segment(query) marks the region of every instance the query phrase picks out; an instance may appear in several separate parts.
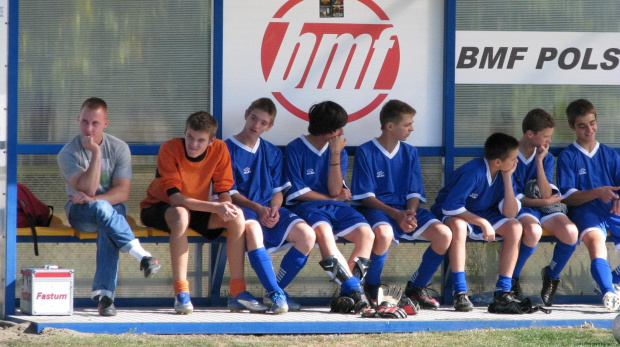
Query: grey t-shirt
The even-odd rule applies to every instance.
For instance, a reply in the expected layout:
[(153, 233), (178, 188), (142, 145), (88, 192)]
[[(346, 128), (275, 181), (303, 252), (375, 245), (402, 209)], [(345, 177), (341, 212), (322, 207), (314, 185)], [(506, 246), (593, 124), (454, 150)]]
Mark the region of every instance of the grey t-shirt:
[[(105, 193), (112, 188), (112, 182), (114, 178), (132, 178), (131, 154), (128, 145), (123, 141), (111, 135), (104, 133), (102, 142), (100, 146), (102, 155), (102, 169), (99, 186), (96, 193), (97, 195)], [(92, 154), (89, 150), (85, 149), (82, 145), (82, 136), (78, 135), (71, 141), (62, 148), (57, 157), (58, 164), (65, 183), (67, 195), (69, 198), (77, 192), (68, 182), (68, 178), (80, 170), (87, 170)], [(65, 204), (65, 208), (70, 207)]]

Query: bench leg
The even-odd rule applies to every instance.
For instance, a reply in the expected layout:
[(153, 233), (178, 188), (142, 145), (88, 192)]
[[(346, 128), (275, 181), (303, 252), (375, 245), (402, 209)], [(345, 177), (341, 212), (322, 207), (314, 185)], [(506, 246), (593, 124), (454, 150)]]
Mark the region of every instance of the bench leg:
[(220, 299), (220, 292), (224, 274), (227, 257), (225, 243), (212, 243), (210, 246), (210, 287), (209, 285), (211, 306), (215, 306), (219, 305)]
[(195, 291), (195, 297), (203, 297), (203, 243), (195, 243), (195, 249), (194, 266), (195, 272), (194, 281), (196, 290)]

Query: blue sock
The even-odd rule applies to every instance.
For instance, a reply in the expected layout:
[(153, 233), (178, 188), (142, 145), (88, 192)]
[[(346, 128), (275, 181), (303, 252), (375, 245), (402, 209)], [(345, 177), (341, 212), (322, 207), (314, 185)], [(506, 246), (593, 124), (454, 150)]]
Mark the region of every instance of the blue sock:
[[(560, 278), (560, 274), (565, 267), (576, 248), (576, 243), (571, 245), (566, 244), (558, 241), (554, 248), (554, 252), (547, 273), (554, 281)], [(618, 278), (619, 283), (620, 282), (620, 278)]]
[(465, 272), (453, 272), (451, 275), (453, 283), (453, 293), (456, 294), (464, 292), (466, 293), (468, 290), (467, 283), (465, 277)]
[(444, 255), (437, 254), (433, 249), (429, 246), (423, 255), (422, 260), (416, 272), (412, 275), (411, 280), (413, 286), (423, 287), (427, 285), (430, 281), (432, 277), (437, 270), (444, 258)]
[(361, 281), (358, 277), (354, 276), (353, 276), (347, 280), (343, 283), (341, 285), (340, 291), (340, 295), (349, 295), (356, 289), (363, 293), (363, 289), (361, 287)]
[(513, 273), (512, 278), (518, 278), (526, 262), (529, 258), (534, 252), (537, 247), (537, 245), (533, 246), (535, 247), (530, 247), (522, 243), (521, 243), (518, 257)]
[(268, 253), (264, 247), (261, 247), (252, 251), (248, 252), (248, 256), (250, 263), (263, 287), (270, 293), (275, 291), (282, 292), (282, 289), (278, 286), (275, 274), (273, 268), (272, 261)]
[(308, 256), (302, 253), (294, 247), (291, 247), (289, 251), (285, 255), (282, 259), (279, 271), (277, 275), (277, 279), (279, 287), (283, 289), (287, 287), (297, 275), (305, 265), (307, 261)]
[(387, 251), (381, 255), (377, 255), (371, 252), (370, 259), (371, 262), (366, 274), (365, 278), (365, 282), (369, 285), (376, 286), (381, 283), (381, 275), (388, 252)]
[(620, 266), (619, 266), (614, 270), (612, 272), (612, 282), (615, 284), (619, 284), (620, 282)]
[(613, 288), (612, 278), (610, 266), (606, 259), (600, 258), (596, 258), (591, 261), (591, 266), (590, 270), (593, 278), (598, 285), (600, 289), (602, 294), (604, 295), (608, 292), (615, 292)]
[(503, 292), (507, 292), (511, 290), (512, 286), (512, 278), (506, 276), (500, 275), (496, 283), (495, 294), (499, 294)]

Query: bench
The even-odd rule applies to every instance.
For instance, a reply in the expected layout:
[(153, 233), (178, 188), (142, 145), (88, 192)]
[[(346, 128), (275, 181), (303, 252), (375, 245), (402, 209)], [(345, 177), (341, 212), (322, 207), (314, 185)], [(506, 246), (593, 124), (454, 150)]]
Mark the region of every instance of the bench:
[[(202, 288), (202, 277), (201, 275), (203, 267), (202, 250), (205, 243), (209, 244), (211, 248), (208, 268), (210, 276), (209, 289), (209, 297), (211, 305), (215, 305), (220, 302), (220, 291), (225, 270), (226, 261), (225, 234), (213, 240), (208, 240), (198, 233), (190, 229), (188, 232), (188, 242), (195, 245), (197, 255), (194, 266), (197, 274), (194, 279), (197, 288)], [(53, 216), (49, 227), (36, 227), (37, 237), (38, 242), (43, 243), (95, 243), (97, 238), (97, 232), (85, 232), (74, 229), (66, 224), (57, 216)], [(164, 231), (138, 224), (133, 216), (127, 216), (127, 221), (131, 228), (136, 238), (142, 243), (167, 243), (169, 240), (169, 233)], [(16, 229), (17, 242), (24, 243), (33, 243), (33, 238), (31, 227), (25, 227)], [(198, 292), (196, 297), (201, 297), (202, 293)]]

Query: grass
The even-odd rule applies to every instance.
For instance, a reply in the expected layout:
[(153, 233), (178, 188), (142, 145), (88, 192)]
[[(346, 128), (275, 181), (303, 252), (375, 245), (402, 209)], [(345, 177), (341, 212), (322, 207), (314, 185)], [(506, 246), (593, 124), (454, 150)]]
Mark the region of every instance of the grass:
[(25, 334), (16, 339), (3, 342), (8, 346), (103, 346), (107, 347), (144, 346), (291, 346), (336, 346), (340, 347), (353, 346), (388, 346), (392, 347), (411, 346), (529, 346), (612, 346), (617, 344), (610, 330), (593, 328), (585, 325), (578, 328), (537, 328), (497, 330), (492, 329), (451, 332), (432, 332), (401, 334), (373, 334), (361, 335), (357, 334), (345, 335), (288, 335), (282, 336), (266, 335), (262, 336), (244, 335), (177, 335), (169, 336), (140, 334), (108, 335), (80, 334), (67, 331), (45, 331), (39, 335)]

